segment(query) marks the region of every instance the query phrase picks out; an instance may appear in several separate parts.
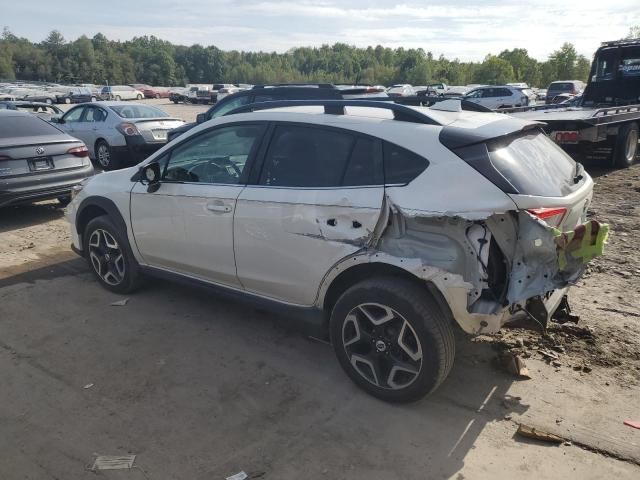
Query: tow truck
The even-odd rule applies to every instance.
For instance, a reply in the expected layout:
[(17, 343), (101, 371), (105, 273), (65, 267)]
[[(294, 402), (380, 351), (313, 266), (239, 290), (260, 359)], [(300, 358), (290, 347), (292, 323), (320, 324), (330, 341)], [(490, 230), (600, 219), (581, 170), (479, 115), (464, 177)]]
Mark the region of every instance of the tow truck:
[(552, 139), (571, 155), (600, 159), (607, 158), (611, 165), (618, 168), (625, 168), (632, 165), (638, 154), (640, 119), (640, 39), (630, 39), (602, 43), (595, 53), (588, 82), (583, 95), (566, 104), (549, 105), (506, 109), (499, 109), (500, 112), (526, 119), (544, 122), (543, 128)]

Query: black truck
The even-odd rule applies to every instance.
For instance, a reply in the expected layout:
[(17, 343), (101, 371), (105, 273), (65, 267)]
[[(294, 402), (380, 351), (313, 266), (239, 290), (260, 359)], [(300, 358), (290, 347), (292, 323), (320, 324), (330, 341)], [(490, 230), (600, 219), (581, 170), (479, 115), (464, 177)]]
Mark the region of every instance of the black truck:
[(603, 42), (595, 54), (587, 85), (582, 96), (569, 106), (561, 104), (499, 110), (517, 117), (544, 122), (546, 133), (571, 155), (596, 158), (607, 158), (616, 168), (625, 168), (631, 166), (638, 155), (640, 119), (640, 39)]

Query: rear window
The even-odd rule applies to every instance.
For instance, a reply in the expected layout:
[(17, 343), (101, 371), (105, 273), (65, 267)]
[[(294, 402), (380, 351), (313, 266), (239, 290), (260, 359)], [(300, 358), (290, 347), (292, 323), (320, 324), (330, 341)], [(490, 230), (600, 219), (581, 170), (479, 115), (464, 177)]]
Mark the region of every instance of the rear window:
[(569, 92), (574, 90), (574, 84), (569, 82), (564, 82), (562, 83), (553, 83), (549, 86), (548, 90), (550, 91)]
[(168, 114), (160, 109), (155, 107), (142, 105), (119, 105), (115, 106), (111, 106), (111, 109), (116, 112), (117, 115), (123, 118), (131, 119), (168, 117)]
[(62, 132), (47, 122), (35, 116), (19, 116), (3, 116), (0, 122), (0, 138), (21, 137), (52, 135), (60, 135)]
[(506, 140), (497, 140), (487, 144), (491, 164), (513, 188), (516, 193), (527, 195), (555, 197), (561, 197), (570, 193), (578, 186), (573, 180), (576, 173), (576, 163), (558, 146), (543, 133), (533, 133)]
[(383, 150), (384, 162), (384, 175), (386, 184), (406, 184), (410, 182), (423, 172), (429, 164), (428, 160), (416, 154), (396, 145), (386, 142), (385, 141)]

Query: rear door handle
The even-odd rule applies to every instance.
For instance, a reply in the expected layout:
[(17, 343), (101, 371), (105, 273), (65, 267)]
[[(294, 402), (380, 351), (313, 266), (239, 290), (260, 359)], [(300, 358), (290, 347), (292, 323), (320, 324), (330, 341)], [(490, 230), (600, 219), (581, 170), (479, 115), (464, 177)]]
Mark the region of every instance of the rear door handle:
[(208, 204), (206, 208), (210, 211), (215, 212), (227, 213), (231, 212), (232, 208), (231, 207), (227, 205), (215, 204)]

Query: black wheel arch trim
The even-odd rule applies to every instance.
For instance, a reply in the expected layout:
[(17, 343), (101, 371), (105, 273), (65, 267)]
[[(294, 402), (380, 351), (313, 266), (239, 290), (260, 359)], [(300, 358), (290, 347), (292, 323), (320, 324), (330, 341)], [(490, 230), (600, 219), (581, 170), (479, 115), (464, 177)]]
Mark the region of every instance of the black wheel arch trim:
[[(115, 224), (121, 234), (128, 238), (126, 223), (122, 214), (113, 201), (107, 198), (98, 196), (90, 196), (81, 201), (77, 209), (75, 224), (75, 227), (78, 234), (83, 235), (84, 233), (84, 229), (90, 220), (84, 221), (83, 213), (88, 212), (88, 209), (97, 207), (107, 214)], [(95, 219), (95, 216), (90, 217)]]

